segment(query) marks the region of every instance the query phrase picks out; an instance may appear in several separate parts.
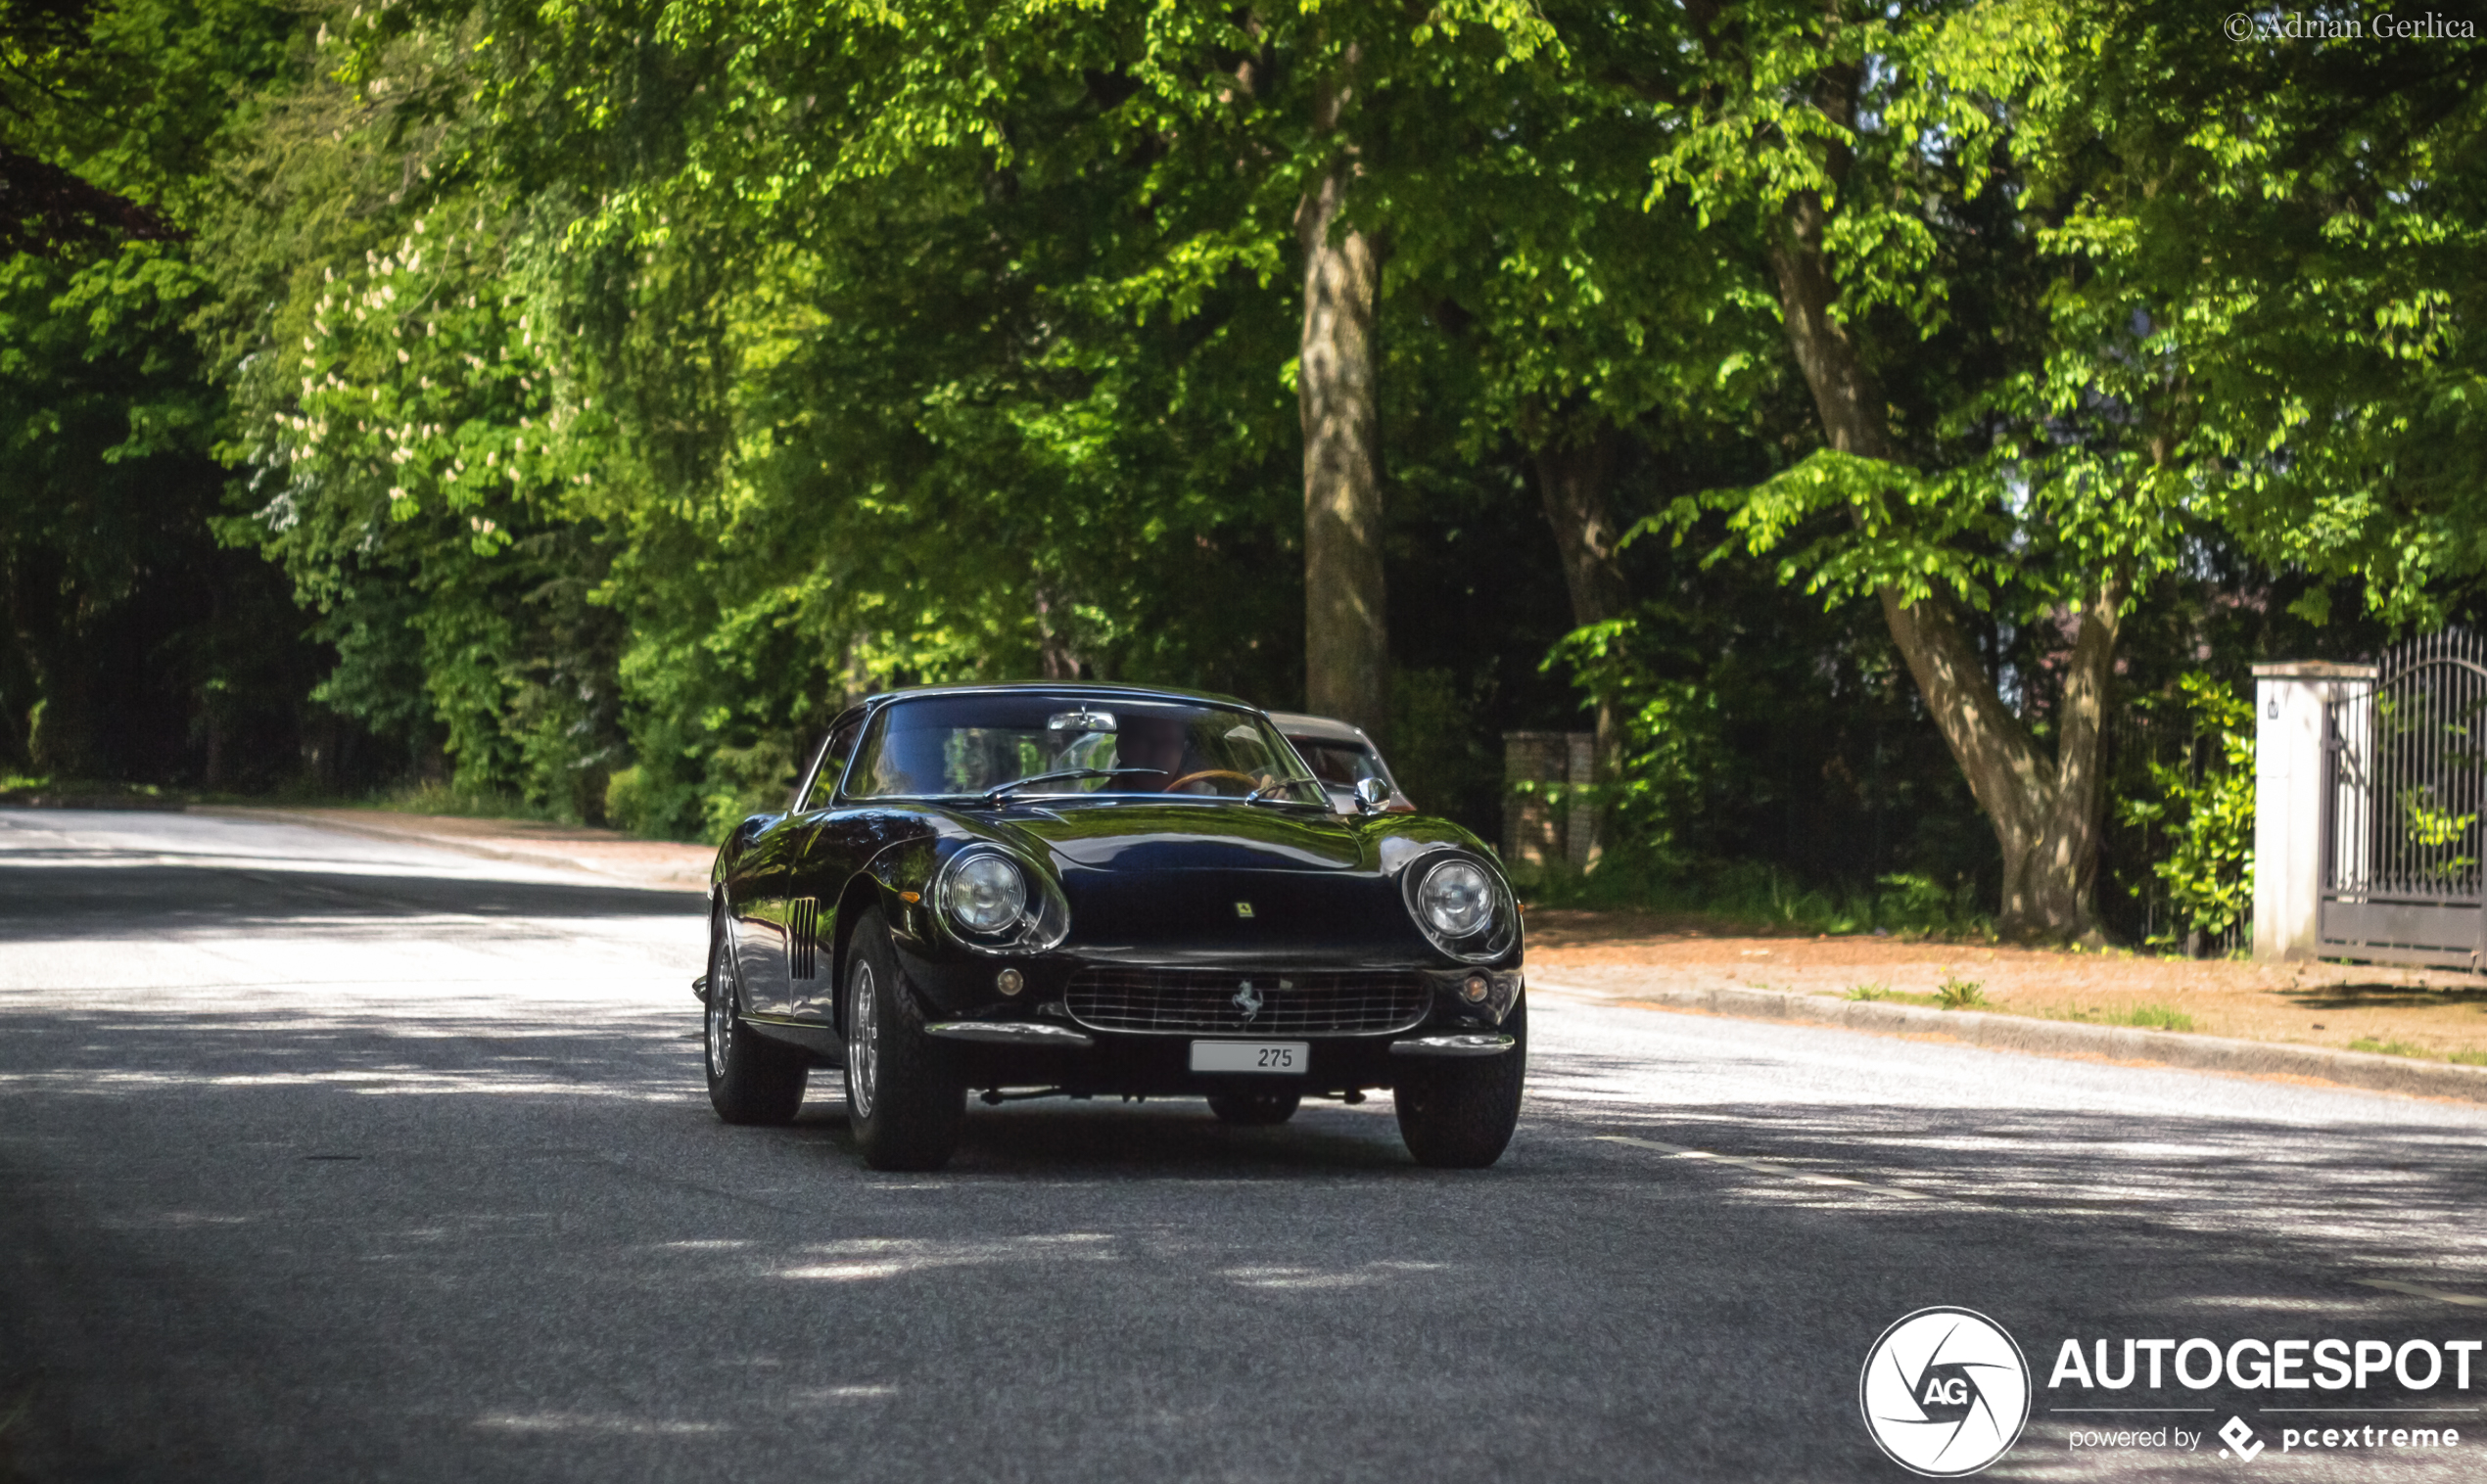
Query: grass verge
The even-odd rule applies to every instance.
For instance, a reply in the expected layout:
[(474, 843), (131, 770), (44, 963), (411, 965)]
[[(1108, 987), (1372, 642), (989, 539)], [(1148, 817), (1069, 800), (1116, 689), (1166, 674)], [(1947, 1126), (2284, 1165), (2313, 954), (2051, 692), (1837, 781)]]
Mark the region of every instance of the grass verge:
[(2440, 1054), (2425, 1046), (2405, 1041), (2361, 1037), (2348, 1043), (2350, 1050), (2417, 1059), (2441, 1061), (2463, 1066), (2487, 1066), (2487, 1051), (2466, 1049)]
[(2383, 1040), (2371, 1037), (2361, 1037), (2351, 1042), (2348, 1048), (2355, 1051), (2432, 1060), (2433, 1054), (2427, 1048), (2413, 1043), (2395, 1040)]
[(1934, 993), (1898, 992), (1878, 982), (1861, 983), (1848, 990), (1843, 997), (1853, 1001), (1900, 1003), (1950, 1010), (1970, 1009), (1998, 1010), (2005, 1008), (1986, 999), (1980, 982), (1947, 978)]
[(2192, 1014), (2163, 1003), (2154, 1002), (2111, 1011), (2091, 1007), (2051, 1009), (2043, 1012), (2045, 1018), (2107, 1026), (2122, 1026), (2177, 1032), (2193, 1032), (2197, 1027)]

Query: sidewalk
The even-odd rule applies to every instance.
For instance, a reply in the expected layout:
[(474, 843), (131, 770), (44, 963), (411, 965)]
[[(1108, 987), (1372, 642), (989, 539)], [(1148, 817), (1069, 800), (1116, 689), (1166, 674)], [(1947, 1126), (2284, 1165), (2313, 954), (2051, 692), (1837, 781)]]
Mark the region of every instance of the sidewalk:
[[(2451, 1058), (2487, 1060), (2487, 982), (2464, 973), (2321, 962), (2272, 964), (1849, 937), (1730, 935), (1678, 919), (1540, 909), (1528, 915), (1530, 979), (1546, 989), (1602, 1000), (1766, 1019), (1793, 1019), (1894, 1034), (1940, 1035), (2014, 1049), (2325, 1080), (2358, 1087), (2487, 1100), (2487, 1067), (2449, 1064)], [(1975, 983), (1986, 1002), (1975, 1011), (1932, 1008), (1933, 994), (1947, 981)], [(1848, 997), (1860, 990), (1880, 1000)]]

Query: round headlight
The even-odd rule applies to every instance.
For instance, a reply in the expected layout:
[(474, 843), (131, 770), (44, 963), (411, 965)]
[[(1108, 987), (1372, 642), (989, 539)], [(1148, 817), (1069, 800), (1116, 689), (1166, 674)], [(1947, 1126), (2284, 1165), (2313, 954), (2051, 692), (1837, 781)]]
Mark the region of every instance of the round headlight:
[(993, 935), (1009, 929), (1020, 920), (1027, 904), (1027, 884), (1020, 870), (1003, 856), (982, 853), (962, 862), (949, 876), (944, 905), (958, 924), (970, 932)]
[(1483, 931), (1492, 921), (1494, 907), (1491, 884), (1483, 868), (1466, 860), (1451, 860), (1435, 866), (1426, 875), (1418, 891), (1418, 904), (1430, 926), (1447, 939), (1465, 939)]

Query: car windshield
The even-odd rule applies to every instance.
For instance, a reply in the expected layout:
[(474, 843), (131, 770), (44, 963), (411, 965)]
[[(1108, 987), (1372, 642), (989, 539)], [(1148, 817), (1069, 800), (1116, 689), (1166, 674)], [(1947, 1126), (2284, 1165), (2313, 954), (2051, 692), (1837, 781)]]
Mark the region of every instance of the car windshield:
[(846, 787), (850, 798), (978, 796), (1006, 789), (1017, 794), (1165, 794), (1321, 803), (1323, 794), (1290, 746), (1264, 719), (1248, 711), (1202, 702), (1072, 692), (1001, 692), (902, 699), (881, 710), (861, 745)]

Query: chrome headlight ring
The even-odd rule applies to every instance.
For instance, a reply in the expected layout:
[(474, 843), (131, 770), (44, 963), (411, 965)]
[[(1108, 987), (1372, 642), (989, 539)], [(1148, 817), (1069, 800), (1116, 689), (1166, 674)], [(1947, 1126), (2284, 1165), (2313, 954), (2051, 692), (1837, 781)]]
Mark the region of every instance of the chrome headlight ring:
[(1446, 849), (1422, 855), (1401, 872), (1403, 895), (1409, 913), (1425, 936), (1445, 953), (1464, 962), (1486, 962), (1505, 955), (1517, 938), (1519, 914), (1507, 885), (1490, 864), (1466, 852)]
[(928, 894), (932, 916), (952, 942), (975, 951), (994, 954), (1043, 952), (1056, 947), (1068, 936), (1069, 916), (1066, 901), (1049, 875), (1001, 847), (980, 844), (958, 851), (937, 871)]

